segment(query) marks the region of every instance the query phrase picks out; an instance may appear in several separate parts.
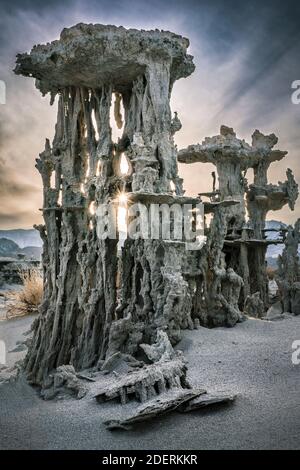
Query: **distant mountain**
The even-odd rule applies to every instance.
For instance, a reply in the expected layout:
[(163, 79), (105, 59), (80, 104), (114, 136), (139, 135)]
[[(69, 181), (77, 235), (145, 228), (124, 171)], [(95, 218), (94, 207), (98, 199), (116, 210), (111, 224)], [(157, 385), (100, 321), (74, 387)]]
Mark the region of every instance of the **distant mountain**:
[[(267, 258), (267, 262), (269, 266), (275, 269), (277, 268), (277, 260), (279, 255), (281, 255), (284, 247), (284, 244), (280, 244), (276, 245), (270, 245), (268, 248), (266, 258)], [(272, 220), (266, 222), (266, 228), (280, 230), (280, 228), (285, 228), (289, 227), (286, 224), (279, 221)], [(266, 232), (267, 238), (267, 239), (272, 240), (276, 240), (281, 238), (279, 232)], [(298, 249), (298, 253), (300, 256), (300, 245)]]
[(40, 259), (41, 257), (42, 251), (42, 247), (34, 246), (27, 246), (22, 249), (21, 248), (21, 253), (25, 254), (27, 258)]
[(4, 238), (0, 238), (0, 257), (18, 258), (20, 254), (21, 255), (25, 255), (25, 259), (32, 259), (39, 260), (41, 257), (42, 247), (38, 246), (29, 246), (22, 248), (16, 243), (10, 239)]
[(18, 251), (21, 248), (15, 242), (6, 238), (0, 238), (0, 256), (3, 257), (10, 257), (16, 255)]
[(20, 248), (29, 247), (29, 246), (36, 247), (42, 247), (42, 241), (38, 231), (34, 229), (15, 229), (13, 230), (0, 230), (0, 238), (5, 238), (13, 241), (18, 244)]

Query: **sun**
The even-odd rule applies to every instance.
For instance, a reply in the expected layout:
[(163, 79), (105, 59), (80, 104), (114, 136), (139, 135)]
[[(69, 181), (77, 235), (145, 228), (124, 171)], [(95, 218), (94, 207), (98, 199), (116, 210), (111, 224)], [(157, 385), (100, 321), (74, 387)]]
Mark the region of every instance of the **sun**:
[(118, 197), (119, 206), (123, 206), (127, 204), (127, 200), (128, 200), (126, 193), (122, 192), (121, 192)]

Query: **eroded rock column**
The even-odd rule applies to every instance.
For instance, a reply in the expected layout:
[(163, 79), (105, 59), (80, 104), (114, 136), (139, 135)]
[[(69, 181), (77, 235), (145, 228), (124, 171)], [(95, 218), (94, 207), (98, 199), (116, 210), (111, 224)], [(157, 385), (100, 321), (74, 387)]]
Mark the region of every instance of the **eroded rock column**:
[[(183, 301), (189, 298), (188, 286), (178, 268), (178, 277), (172, 271), (172, 251), (151, 240), (127, 240), (121, 259), (118, 250), (118, 227), (115, 219), (116, 235), (102, 239), (99, 234), (105, 224), (97, 212), (103, 205), (115, 207), (123, 194), (173, 194), (171, 183), (175, 186), (177, 194), (181, 193), (181, 181), (178, 177), (176, 151), (172, 135), (182, 126), (177, 116), (172, 121), (169, 100), (174, 80), (190, 75), (194, 69), (192, 57), (187, 54), (188, 40), (170, 32), (129, 30), (112, 26), (80, 24), (62, 31), (60, 39), (49, 44), (36, 46), (29, 54), (20, 54), (17, 59), (16, 73), (36, 78), (36, 86), (42, 93), (51, 95), (51, 103), (58, 100), (58, 112), (55, 136), (52, 145), (47, 140), (45, 150), (37, 161), (37, 167), (43, 179), (44, 193), (43, 213), (45, 225), (39, 227), (44, 241), (43, 263), (45, 274), (44, 299), (36, 325), (34, 337), (26, 359), (26, 370), (31, 381), (43, 385), (52, 370), (70, 363), (77, 370), (96, 366), (117, 347), (133, 353), (140, 343), (155, 340), (156, 330), (163, 324), (172, 337), (179, 337), (178, 329), (187, 323), (184, 312), (188, 305)], [(122, 128), (121, 102), (124, 107), (124, 127), (122, 137), (116, 143), (112, 141), (110, 115), (113, 94), (115, 98), (114, 113), (117, 126)], [(123, 156), (127, 158), (129, 170), (127, 174), (120, 172), (120, 163)], [(177, 302), (179, 321), (173, 325), (170, 313)]]

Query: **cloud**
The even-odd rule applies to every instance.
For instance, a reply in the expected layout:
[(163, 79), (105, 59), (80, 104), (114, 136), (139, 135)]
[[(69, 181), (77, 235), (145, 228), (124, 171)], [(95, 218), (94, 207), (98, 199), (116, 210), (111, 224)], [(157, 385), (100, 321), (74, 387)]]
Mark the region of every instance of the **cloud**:
[(8, 167), (4, 161), (0, 158), (0, 226), (4, 228), (13, 228), (12, 224), (18, 227), (20, 224), (31, 225), (30, 221), (34, 219), (39, 220), (40, 216), (34, 217), (33, 211), (30, 203), (38, 196), (40, 196), (40, 188), (30, 184), (22, 179), (14, 169)]
[[(13, 213), (7, 213), (0, 211), (0, 225), (1, 229), (13, 229), (23, 227), (21, 228), (27, 229), (32, 228), (33, 224), (38, 224), (40, 221), (38, 215), (34, 216), (31, 211), (17, 211)], [(28, 221), (32, 221), (32, 224), (29, 224)]]
[(9, 199), (13, 197), (26, 197), (30, 196), (34, 192), (39, 191), (39, 188), (22, 181), (17, 173), (14, 169), (7, 167), (5, 162), (0, 159), (0, 198)]
[[(40, 215), (38, 209), (41, 204), (41, 183), (39, 175), (34, 166), (36, 158), (43, 148), (45, 138), (53, 138), (57, 108), (49, 106), (49, 97), (43, 98), (34, 86), (34, 80), (13, 75), (15, 55), (20, 52), (29, 51), (34, 44), (47, 42), (57, 38), (63, 28), (81, 22), (113, 24), (144, 29), (156, 28), (170, 30), (190, 38), (190, 53), (195, 56), (196, 71), (192, 76), (175, 84), (171, 101), (172, 109), (178, 111), (184, 128), (175, 136), (179, 148), (204, 140), (204, 136), (217, 134), (222, 123), (234, 128), (240, 137), (249, 140), (253, 131), (257, 128), (266, 133), (275, 132), (279, 137), (279, 148), (289, 151), (290, 156), (270, 169), (270, 181), (284, 180), (286, 168), (291, 166), (300, 182), (300, 170), (298, 162), (300, 107), (290, 104), (290, 84), (296, 79), (300, 79), (300, 64), (298, 58), (298, 46), (300, 39), (298, 24), (300, 5), (290, 1), (269, 0), (246, 2), (231, 0), (198, 1), (160, 0), (107, 0), (67, 1), (62, 3), (57, 0), (42, 3), (35, 0), (11, 0), (2, 2), (2, 9), (0, 21), (0, 79), (5, 80), (7, 87), (7, 104), (0, 107), (0, 184), (6, 189), (0, 189), (0, 211), (6, 218), (0, 218), (2, 226), (7, 223), (31, 225)], [(211, 165), (180, 165), (180, 172), (184, 179), (187, 192), (193, 194), (211, 189)], [(272, 215), (288, 222), (300, 216), (300, 203), (292, 214), (286, 209)]]

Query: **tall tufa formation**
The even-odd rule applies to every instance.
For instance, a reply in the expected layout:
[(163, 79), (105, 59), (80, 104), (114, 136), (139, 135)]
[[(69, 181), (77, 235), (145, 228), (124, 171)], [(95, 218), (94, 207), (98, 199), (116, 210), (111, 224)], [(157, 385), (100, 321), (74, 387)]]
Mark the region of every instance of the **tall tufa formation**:
[[(15, 73), (36, 78), (36, 86), (43, 94), (51, 93), (51, 104), (58, 96), (58, 110), (55, 134), (52, 147), (47, 139), (45, 149), (37, 161), (37, 167), (42, 177), (44, 189), (43, 213), (45, 225), (38, 228), (44, 241), (43, 261), (45, 277), (44, 298), (31, 347), (26, 359), (26, 369), (32, 382), (42, 384), (51, 370), (70, 362), (78, 370), (93, 366), (117, 349), (134, 353), (142, 342), (146, 343), (156, 337), (157, 328), (167, 329), (173, 342), (178, 341), (180, 327), (191, 324), (190, 313), (191, 303), (188, 283), (182, 277), (184, 242), (164, 244), (161, 240), (127, 240), (123, 249), (123, 260), (118, 257), (118, 237), (102, 239), (98, 235), (96, 209), (104, 204), (117, 204), (119, 195), (125, 192), (131, 195), (130, 203), (142, 201), (147, 205), (162, 202), (160, 195), (164, 194), (172, 203), (199, 202), (184, 197), (177, 171), (177, 154), (172, 135), (182, 126), (176, 114), (172, 120), (169, 101), (174, 82), (178, 79), (190, 75), (194, 69), (192, 57), (186, 53), (189, 42), (186, 38), (164, 31), (141, 31), (112, 26), (80, 24), (62, 31), (60, 39), (49, 44), (35, 46), (29, 54), (18, 55)], [(123, 127), (123, 134), (118, 142), (113, 142), (110, 119), (110, 109), (114, 95), (114, 114), (118, 128)], [(125, 176), (121, 170), (121, 158), (126, 158), (129, 171)], [(121, 102), (124, 108), (124, 117), (120, 108)]]
[[(177, 113), (171, 118), (170, 97), (174, 81), (189, 76), (194, 70), (193, 58), (187, 54), (189, 40), (170, 32), (127, 30), (122, 27), (79, 24), (61, 32), (60, 39), (49, 44), (35, 46), (29, 54), (18, 55), (15, 73), (35, 78), (37, 88), (44, 94), (51, 93), (51, 103), (58, 102), (57, 122), (52, 145), (48, 140), (36, 163), (43, 182), (43, 225), (37, 227), (43, 240), (44, 296), (31, 345), (25, 361), (25, 369), (31, 382), (46, 387), (50, 394), (55, 393), (55, 384), (63, 379), (72, 384), (77, 371), (92, 368), (97, 370), (120, 354), (133, 364), (155, 345), (159, 350), (167, 337), (168, 350), (181, 339), (181, 329), (203, 326), (232, 326), (244, 319), (243, 310), (244, 302), (259, 291), (263, 308), (268, 307), (265, 253), (268, 242), (265, 237), (264, 224), (268, 210), (276, 210), (288, 202), (292, 210), (299, 192), (291, 171), (287, 172), (288, 180), (275, 186), (267, 183), (267, 169), (273, 161), (282, 159), (287, 153), (272, 149), (278, 140), (274, 135), (266, 136), (256, 131), (251, 145), (237, 138), (232, 129), (222, 126), (220, 134), (177, 153), (173, 135), (182, 127)], [(193, 198), (185, 196), (177, 167), (177, 156), (180, 162), (191, 163), (196, 161), (214, 163), (218, 174), (219, 188), (214, 184), (213, 191)], [(178, 215), (181, 228), (189, 219), (195, 225), (202, 196), (210, 197), (202, 206), (205, 214), (212, 214), (211, 224), (206, 229), (207, 243), (195, 244), (191, 252), (187, 247), (189, 240), (178, 228)], [(127, 237), (120, 250), (119, 235), (121, 231), (115, 209), (125, 202), (128, 210), (127, 226), (135, 219), (130, 210), (136, 205), (146, 213), (146, 228), (141, 228), (137, 237)], [(107, 227), (107, 218), (99, 218), (99, 209), (112, 207), (114, 236), (102, 237)], [(167, 366), (163, 368), (172, 386), (180, 383), (176, 362), (174, 372)], [(113, 142), (110, 118), (112, 114), (123, 136)], [(159, 205), (162, 232), (153, 223), (153, 207)], [(254, 169), (254, 184), (248, 187), (246, 174), (249, 167)], [(156, 377), (152, 366), (148, 393), (153, 394)], [(126, 380), (121, 392), (125, 396), (131, 386)], [(144, 372), (136, 375), (138, 395), (141, 380)], [(173, 228), (173, 237), (166, 236), (163, 228)], [(158, 231), (159, 237), (153, 237), (148, 228)], [(182, 209), (186, 204), (189, 208), (188, 214)], [(250, 219), (246, 225), (246, 209)], [(121, 168), (125, 158), (126, 169)]]

